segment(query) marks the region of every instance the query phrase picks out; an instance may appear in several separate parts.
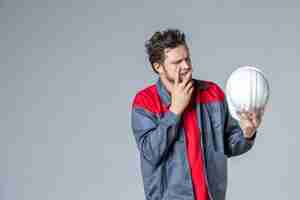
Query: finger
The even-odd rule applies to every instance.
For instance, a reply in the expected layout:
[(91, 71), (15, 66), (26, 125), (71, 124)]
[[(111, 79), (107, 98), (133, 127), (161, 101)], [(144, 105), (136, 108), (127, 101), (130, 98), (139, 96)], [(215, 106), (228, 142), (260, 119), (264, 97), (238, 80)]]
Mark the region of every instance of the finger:
[(258, 115), (254, 114), (251, 120), (252, 120), (252, 123), (256, 129), (258, 126), (258, 121), (257, 116)]
[(193, 85), (190, 89), (189, 87), (188, 94), (191, 95), (193, 93), (194, 89)]
[(247, 119), (248, 121), (248, 118), (246, 114), (244, 113), (246, 112), (242, 112), (241, 111), (240, 116), (242, 119)]
[(185, 87), (186, 92), (187, 91), (192, 87), (193, 87), (193, 82), (194, 81), (190, 80)]
[(251, 120), (256, 117), (256, 113), (254, 112), (246, 112), (249, 119), (251, 119)]
[(247, 117), (247, 119), (246, 119), (251, 127), (256, 129), (257, 128), (259, 124), (257, 118), (257, 116), (255, 112), (245, 112), (245, 117)]
[(256, 128), (260, 125), (262, 115), (261, 117), (261, 110), (259, 109), (257, 109), (257, 112), (251, 112), (251, 120), (254, 125)]
[(259, 127), (261, 123), (262, 115), (260, 112), (259, 114), (257, 114), (255, 118), (256, 124), (256, 128), (258, 128)]
[(194, 86), (193, 85), (188, 88), (186, 88), (186, 91), (185, 89), (186, 93), (188, 93), (189, 94), (191, 90), (194, 90)]
[(256, 112), (254, 112), (246, 111), (246, 116), (247, 114), (248, 118), (252, 120), (252, 119), (256, 117)]
[(257, 113), (255, 112), (249, 112), (249, 117), (251, 120), (257, 117)]
[(183, 78), (183, 79), (181, 83), (183, 87), (186, 87), (187, 83), (191, 80), (190, 78), (192, 74), (191, 70), (190, 72), (187, 73)]
[(249, 117), (246, 111), (243, 111), (239, 113), (239, 114), (241, 118), (242, 119), (248, 121), (250, 121)]
[(188, 80), (186, 81), (182, 81), (181, 85), (184, 90), (185, 90), (191, 86), (192, 84), (193, 86), (193, 81), (192, 80)]

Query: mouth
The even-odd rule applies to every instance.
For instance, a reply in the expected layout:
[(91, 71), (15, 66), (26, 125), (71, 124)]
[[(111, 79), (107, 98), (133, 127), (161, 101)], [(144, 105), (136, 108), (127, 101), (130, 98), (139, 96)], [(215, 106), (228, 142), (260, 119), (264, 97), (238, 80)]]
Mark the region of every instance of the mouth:
[(183, 75), (183, 76), (189, 73), (189, 71), (185, 71), (187, 72), (182, 72), (181, 75)]
[(183, 77), (184, 77), (190, 73), (188, 72), (184, 72), (186, 73), (181, 73), (180, 76)]

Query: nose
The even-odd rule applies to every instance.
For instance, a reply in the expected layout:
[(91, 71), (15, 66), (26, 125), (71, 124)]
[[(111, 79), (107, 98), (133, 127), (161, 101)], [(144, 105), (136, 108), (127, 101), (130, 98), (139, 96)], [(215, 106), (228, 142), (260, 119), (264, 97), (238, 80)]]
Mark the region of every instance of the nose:
[(182, 65), (183, 66), (181, 66), (184, 71), (190, 71), (192, 68), (191, 63), (190, 63), (185, 60), (183, 60)]

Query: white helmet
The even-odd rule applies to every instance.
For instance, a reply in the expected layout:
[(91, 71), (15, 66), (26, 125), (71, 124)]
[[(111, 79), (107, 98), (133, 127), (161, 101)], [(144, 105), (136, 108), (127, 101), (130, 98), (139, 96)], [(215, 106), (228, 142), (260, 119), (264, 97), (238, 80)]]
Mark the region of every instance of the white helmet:
[(230, 75), (226, 85), (226, 97), (228, 104), (229, 110), (231, 114), (235, 119), (239, 120), (238, 112), (244, 110), (254, 112), (264, 109), (269, 99), (270, 90), (268, 81), (262, 71), (252, 66), (244, 66), (237, 69)]

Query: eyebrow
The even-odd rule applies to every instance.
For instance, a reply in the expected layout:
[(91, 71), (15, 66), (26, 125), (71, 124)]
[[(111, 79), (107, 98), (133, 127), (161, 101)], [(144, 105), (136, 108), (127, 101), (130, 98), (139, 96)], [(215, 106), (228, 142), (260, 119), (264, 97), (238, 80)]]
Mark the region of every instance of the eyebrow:
[(173, 63), (178, 63), (182, 61), (184, 59), (179, 59), (172, 62)]
[(184, 58), (176, 60), (173, 62), (171, 63), (175, 63), (173, 64), (181, 62), (182, 60), (189, 59), (189, 56), (185, 57), (187, 58)]

